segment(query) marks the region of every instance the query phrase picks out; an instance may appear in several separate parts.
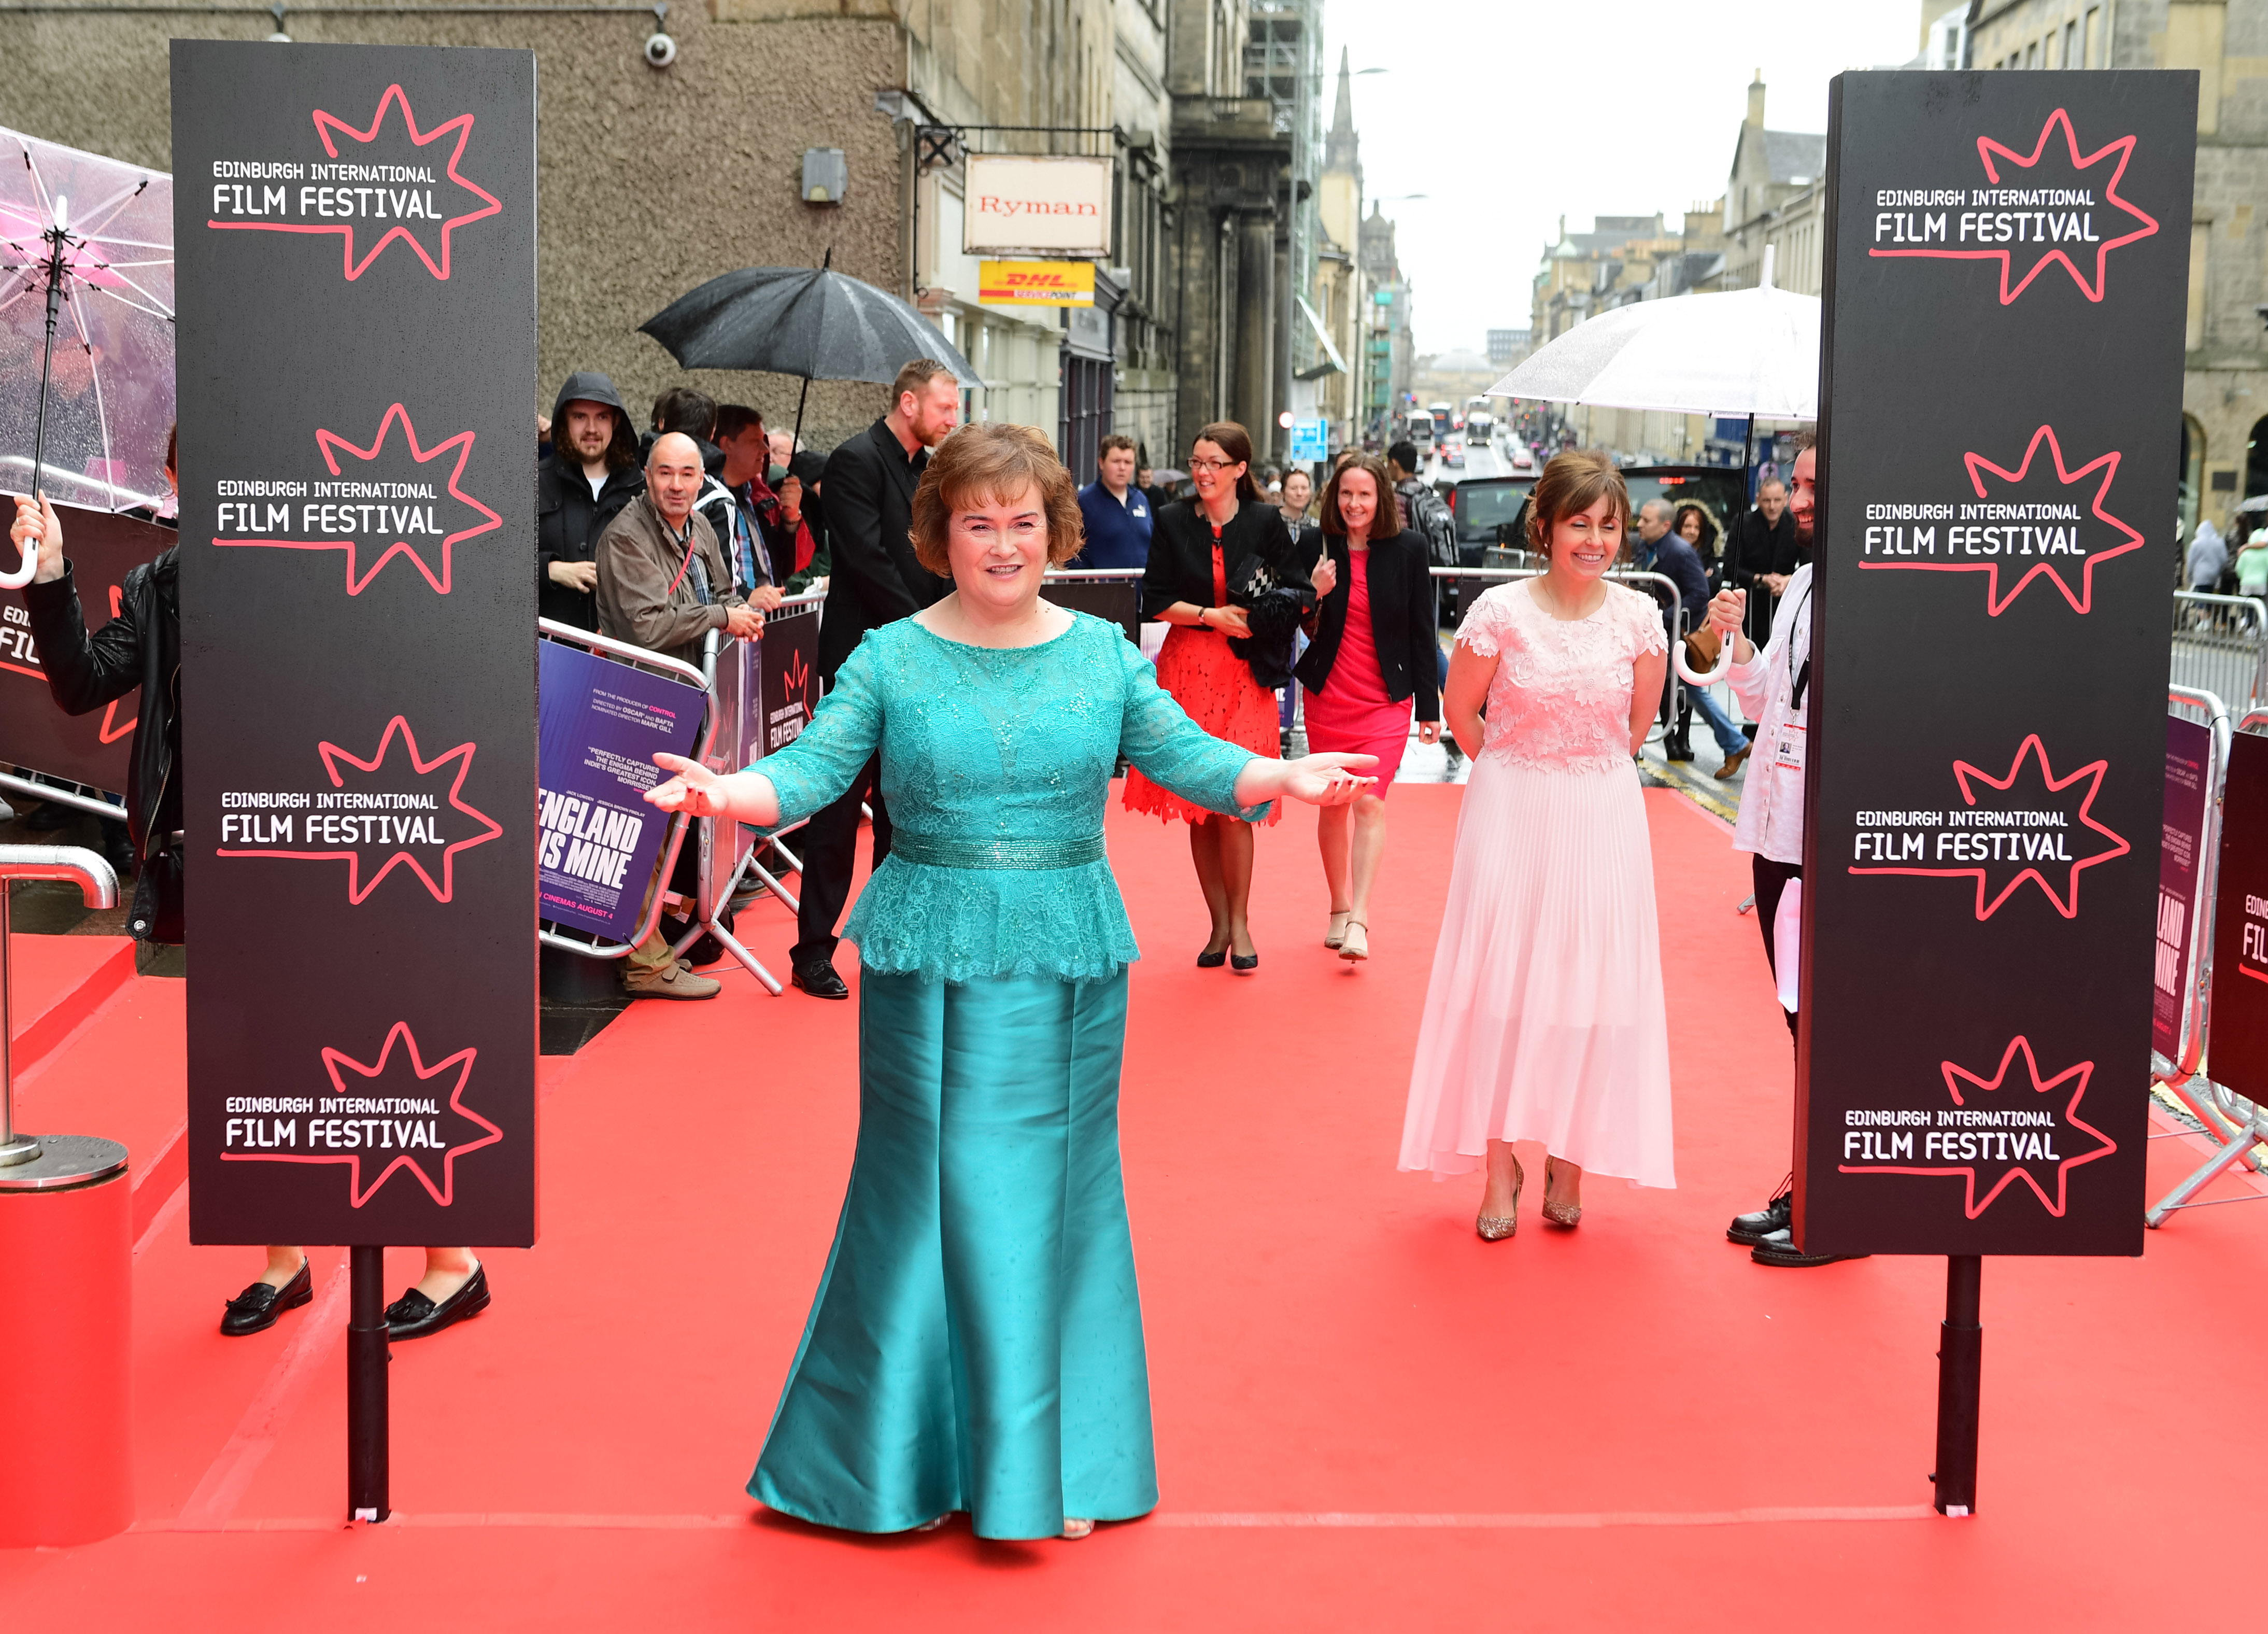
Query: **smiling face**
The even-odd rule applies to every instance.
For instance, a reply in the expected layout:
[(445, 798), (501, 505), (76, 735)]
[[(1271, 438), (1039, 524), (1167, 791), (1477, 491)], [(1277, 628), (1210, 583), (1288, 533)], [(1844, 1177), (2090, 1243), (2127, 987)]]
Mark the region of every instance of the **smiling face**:
[(579, 398), (567, 403), (564, 415), (565, 441), (585, 467), (603, 462), (615, 435), (615, 410), (608, 405)]
[(690, 437), (674, 432), (658, 438), (649, 454), (646, 469), (647, 486), (655, 508), (673, 527), (682, 528), (690, 514), (703, 481), (703, 470), (701, 451)]
[(1779, 482), (1774, 480), (1764, 484), (1758, 492), (1758, 506), (1768, 525), (1776, 525), (1787, 503), (1786, 491)]
[(1623, 543), (1623, 527), (1618, 507), (1611, 493), (1602, 496), (1584, 511), (1561, 515), (1553, 525), (1550, 543), (1550, 569), (1587, 582), (1601, 577), (1613, 566)]
[(1701, 514), (1697, 511), (1689, 510), (1683, 513), (1676, 526), (1676, 531), (1681, 537), (1690, 543), (1698, 545), (1703, 536), (1703, 525)]
[(1378, 516), (1380, 499), (1376, 481), (1371, 471), (1358, 467), (1343, 471), (1338, 479), (1337, 505), (1340, 519), (1351, 536), (1359, 534), (1367, 538)]
[(1189, 472), (1201, 502), (1209, 505), (1233, 496), (1248, 467), (1246, 462), (1232, 462), (1219, 444), (1201, 438), (1194, 443)]
[(996, 614), (1010, 616), (1030, 610), (1039, 597), (1042, 574), (1048, 565), (1049, 536), (1042, 496), (1036, 485), (1027, 485), (1017, 493), (1004, 497), (973, 495), (973, 507), (952, 513), (947, 533), (947, 552), (955, 588), (961, 597)]
[(1815, 480), (1815, 451), (1807, 447), (1796, 456), (1792, 470), (1794, 491), (1788, 501), (1788, 508), (1793, 515), (1798, 542), (1808, 550), (1813, 541), (1816, 504)]

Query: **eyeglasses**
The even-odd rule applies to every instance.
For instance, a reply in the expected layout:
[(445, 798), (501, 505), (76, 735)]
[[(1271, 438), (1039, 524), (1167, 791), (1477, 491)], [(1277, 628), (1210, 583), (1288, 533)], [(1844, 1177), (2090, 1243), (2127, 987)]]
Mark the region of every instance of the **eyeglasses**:
[(1192, 457), (1188, 463), (1192, 472), (1200, 471), (1218, 472), (1241, 462), (1229, 460), (1211, 460)]

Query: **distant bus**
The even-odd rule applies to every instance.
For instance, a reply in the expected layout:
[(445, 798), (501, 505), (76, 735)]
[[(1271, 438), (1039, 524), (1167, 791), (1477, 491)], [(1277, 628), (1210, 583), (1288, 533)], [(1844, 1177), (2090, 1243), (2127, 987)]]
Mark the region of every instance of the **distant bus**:
[(1490, 406), (1490, 399), (1484, 396), (1475, 396), (1467, 402), (1464, 415), (1464, 425), (1469, 441), (1486, 445), (1491, 439), (1495, 423)]
[(1427, 404), (1427, 410), (1433, 421), (1436, 438), (1442, 438), (1462, 425), (1462, 420), (1456, 414), (1454, 405), (1446, 402)]

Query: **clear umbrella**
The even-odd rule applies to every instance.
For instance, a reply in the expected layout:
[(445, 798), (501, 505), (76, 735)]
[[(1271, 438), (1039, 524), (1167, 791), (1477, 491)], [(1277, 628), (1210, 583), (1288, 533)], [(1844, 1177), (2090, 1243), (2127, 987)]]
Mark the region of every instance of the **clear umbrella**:
[(21, 492), (36, 487), (55, 499), (98, 509), (163, 508), (169, 501), (164, 455), (175, 405), (172, 180), (168, 175), (0, 129), (0, 487)]
[[(1720, 416), (1816, 420), (1822, 301), (1774, 287), (1774, 248), (1765, 248), (1759, 286), (1751, 290), (1639, 302), (1606, 311), (1549, 343), (1498, 382), (1488, 395), (1608, 407)], [(1713, 669), (1697, 674), (1685, 662), (1682, 647), (1673, 647), (1672, 662), (1680, 677), (1697, 685), (1712, 684), (1728, 672), (1734, 644), (1727, 642)]]

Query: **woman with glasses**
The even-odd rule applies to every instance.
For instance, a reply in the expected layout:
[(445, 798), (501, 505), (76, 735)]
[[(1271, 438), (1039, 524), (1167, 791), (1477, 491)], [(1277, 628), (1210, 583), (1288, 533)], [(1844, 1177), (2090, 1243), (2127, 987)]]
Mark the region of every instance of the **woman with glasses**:
[[(1189, 466), (1197, 497), (1158, 511), (1142, 595), (1145, 616), (1171, 625), (1156, 662), (1158, 683), (1204, 731), (1262, 757), (1280, 757), (1280, 728), (1276, 695), (1256, 681), (1241, 648), (1249, 632), (1245, 611), (1230, 603), (1230, 585), (1248, 585), (1263, 567), (1279, 583), (1296, 576), (1294, 541), (1279, 509), (1264, 503), (1249, 469), (1253, 449), (1246, 428), (1231, 421), (1207, 425), (1196, 437)], [(1151, 780), (1138, 767), (1128, 772), (1125, 809), (1189, 823), (1194, 866), (1211, 919), (1211, 934), (1197, 964), (1249, 973), (1260, 961), (1247, 923), (1254, 846), (1251, 823), (1194, 805)], [(1273, 823), (1281, 811), (1271, 810), (1263, 821)]]

